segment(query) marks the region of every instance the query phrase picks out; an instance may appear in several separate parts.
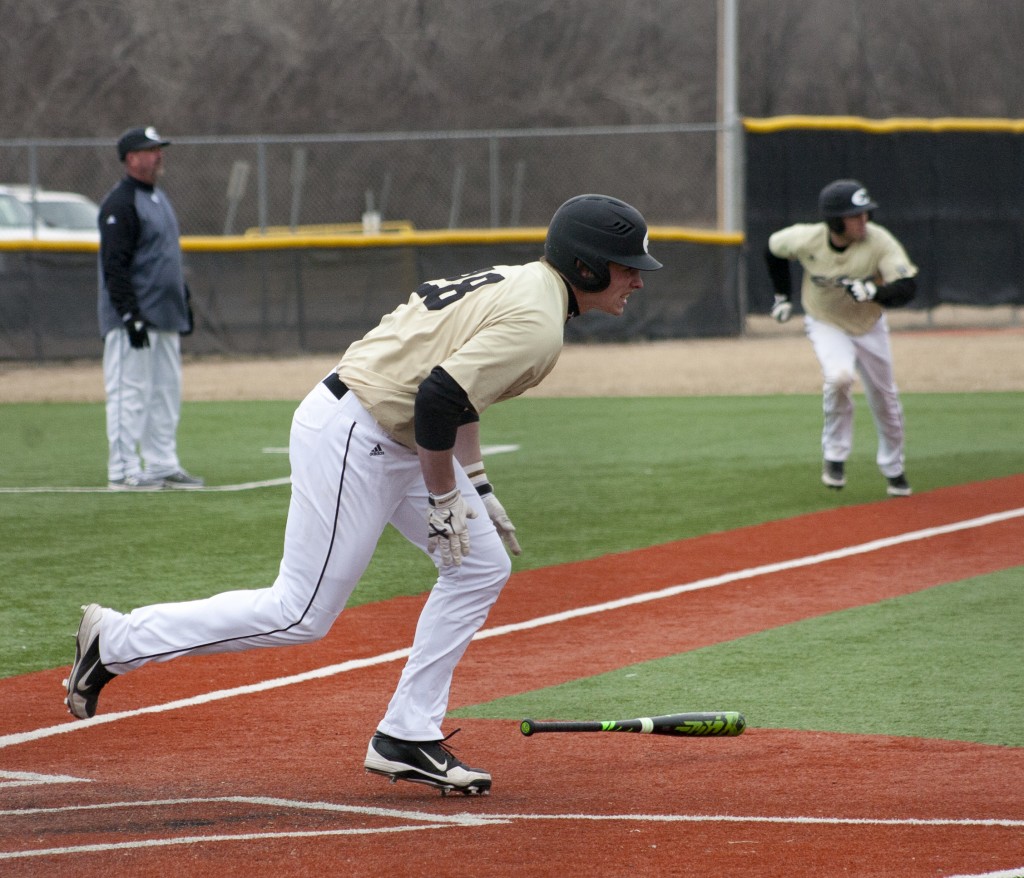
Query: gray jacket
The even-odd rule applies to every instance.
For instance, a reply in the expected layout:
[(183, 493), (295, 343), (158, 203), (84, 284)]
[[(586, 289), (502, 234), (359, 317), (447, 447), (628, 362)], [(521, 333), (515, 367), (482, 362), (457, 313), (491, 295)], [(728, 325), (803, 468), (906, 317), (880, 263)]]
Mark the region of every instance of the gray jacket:
[(99, 214), (100, 238), (98, 316), (101, 336), (122, 325), (127, 314), (159, 330), (188, 332), (191, 328), (180, 244), (180, 234), (175, 212), (165, 193), (158, 188), (126, 176), (104, 197)]

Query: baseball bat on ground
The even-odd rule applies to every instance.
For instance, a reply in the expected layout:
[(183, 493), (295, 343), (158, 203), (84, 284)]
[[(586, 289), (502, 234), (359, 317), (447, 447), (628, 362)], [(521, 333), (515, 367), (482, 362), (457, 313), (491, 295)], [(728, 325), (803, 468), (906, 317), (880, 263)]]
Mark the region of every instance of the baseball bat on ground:
[(674, 714), (617, 721), (536, 721), (528, 718), (521, 721), (520, 730), (525, 737), (544, 732), (626, 732), (686, 737), (739, 736), (747, 725), (742, 713), (731, 711), (717, 711)]

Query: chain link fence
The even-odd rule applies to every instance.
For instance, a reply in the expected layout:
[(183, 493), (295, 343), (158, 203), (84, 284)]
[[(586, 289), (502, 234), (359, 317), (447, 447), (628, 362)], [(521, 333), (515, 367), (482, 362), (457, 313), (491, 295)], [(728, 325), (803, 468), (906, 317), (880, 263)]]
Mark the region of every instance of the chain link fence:
[[(713, 124), (236, 137), (180, 136), (170, 131), (163, 185), (174, 202), (185, 238), (206, 236), (221, 246), (218, 254), (185, 251), (191, 286), (203, 322), (189, 346), (197, 352), (281, 352), (335, 349), (343, 338), (366, 330), (419, 280), (479, 267), (489, 259), (520, 258), (517, 249), (460, 248), (455, 241), (406, 240), (400, 249), (377, 250), (363, 231), (399, 231), (414, 236), (493, 228), (511, 246), (518, 231), (543, 229), (562, 200), (582, 192), (605, 192), (636, 204), (653, 228), (714, 229), (728, 182), (716, 172), (725, 130)], [(1018, 206), (1010, 199), (1010, 213), (997, 224), (1004, 243), (996, 244), (979, 218), (942, 188), (922, 241), (900, 226), (899, 207), (917, 191), (903, 192), (909, 140), (901, 136), (899, 161), (886, 154), (871, 166), (858, 141), (846, 131), (835, 134), (836, 145), (801, 150), (791, 146), (747, 156), (746, 234), (722, 232), (718, 241), (682, 236), (662, 258), (668, 270), (654, 275), (628, 321), (573, 323), (566, 339), (580, 341), (741, 334), (748, 312), (766, 313), (770, 293), (760, 261), (765, 230), (792, 219), (788, 212), (765, 225), (762, 213), (788, 203), (770, 190), (802, 179), (811, 190), (846, 167), (879, 180), (894, 229), (907, 236), (922, 270), (922, 293), (911, 307), (929, 309), (944, 301), (983, 305), (1020, 301)], [(0, 359), (44, 359), (92, 355), (99, 350), (95, 327), (95, 252), (69, 246), (63, 254), (41, 245), (24, 251), (0, 242)], [(79, 192), (98, 202), (123, 174), (112, 137), (56, 140), (0, 140), (0, 182)], [(930, 245), (944, 234), (963, 241), (965, 225), (975, 239), (973, 261), (957, 256), (957, 265), (929, 264)], [(995, 165), (975, 144), (969, 158), (957, 154), (956, 167), (977, 174)], [(985, 210), (1006, 200), (998, 189), (965, 185), (964, 193), (984, 191)], [(343, 247), (315, 236), (333, 232), (364, 239)], [(258, 248), (290, 239), (279, 254)], [(539, 249), (532, 245), (521, 258), (535, 258)]]
[[(603, 192), (636, 204), (652, 226), (675, 229), (653, 245), (671, 271), (656, 273), (624, 321), (578, 320), (566, 329), (570, 342), (739, 334), (743, 318), (739, 279), (741, 235), (702, 241), (699, 230), (715, 226), (717, 126), (681, 124), (590, 128), (226, 137), (161, 134), (170, 140), (162, 182), (178, 213), (198, 328), (184, 346), (194, 353), (276, 354), (335, 350), (367, 331), (425, 278), (455, 274), (484, 265), (533, 260), (543, 251), (543, 231), (559, 203), (581, 192)], [(27, 248), (0, 243), (0, 359), (49, 359), (97, 356), (95, 248), (40, 244)], [(112, 137), (57, 140), (0, 140), (0, 182), (81, 193), (98, 202), (123, 174)], [(497, 230), (496, 238), (470, 244), (459, 241), (459, 230)], [(395, 247), (376, 243), (363, 232), (403, 232)], [(329, 234), (357, 236), (342, 246)]]
[[(559, 203), (580, 192), (605, 192), (635, 204), (652, 224), (714, 227), (716, 220), (716, 125), (679, 124), (590, 128), (225, 137), (176, 135), (172, 130), (160, 132), (173, 142), (166, 152), (163, 185), (175, 206), (184, 235), (240, 234), (275, 227), (327, 226), (379, 221), (404, 223), (418, 229), (490, 228), (546, 225)], [(29, 184), (41, 189), (78, 191), (98, 202), (123, 174), (112, 137), (57, 140), (0, 140), (0, 183)]]

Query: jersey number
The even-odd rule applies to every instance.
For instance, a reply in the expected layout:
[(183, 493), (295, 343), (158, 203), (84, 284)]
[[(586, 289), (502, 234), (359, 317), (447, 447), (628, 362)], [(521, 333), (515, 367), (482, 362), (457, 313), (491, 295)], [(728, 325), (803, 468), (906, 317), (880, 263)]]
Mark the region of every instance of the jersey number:
[(499, 282), (505, 278), (501, 275), (492, 271), (485, 271), (444, 279), (445, 283), (434, 281), (424, 283), (415, 292), (423, 299), (425, 306), (428, 310), (439, 310), (458, 301), (467, 294), (483, 286)]

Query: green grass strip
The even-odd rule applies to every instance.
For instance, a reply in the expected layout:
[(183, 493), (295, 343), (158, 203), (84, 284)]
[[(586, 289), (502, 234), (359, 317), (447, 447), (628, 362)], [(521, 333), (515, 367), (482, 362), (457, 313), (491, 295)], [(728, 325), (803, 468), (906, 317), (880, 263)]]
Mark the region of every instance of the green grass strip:
[(1024, 566), (856, 608), (794, 623), (733, 641), (453, 712), (455, 716), (511, 719), (612, 720), (676, 712), (710, 710), (740, 710), (752, 727), (937, 738), (1024, 747), (1024, 674), (1020, 671), (1024, 645), (1021, 622), (1024, 605)]
[[(849, 485), (841, 492), (827, 491), (819, 482), (820, 397), (803, 395), (768, 397), (692, 397), (554, 399), (522, 398), (491, 407), (481, 422), (484, 443), (519, 445), (515, 453), (494, 455), (487, 460), (488, 474), (516, 526), (525, 553), (513, 562), (516, 571), (586, 559), (822, 510), (885, 500), (885, 483), (874, 464), (875, 434), (863, 398), (858, 398), (855, 453), (847, 466)], [(228, 494), (0, 494), (0, 677), (67, 664), (81, 604), (95, 601), (124, 610), (143, 604), (208, 596), (223, 590), (270, 585), (279, 565), (289, 494), (287, 486)], [(909, 473), (916, 492), (1021, 472), (1020, 419), (1024, 393), (906, 395)], [(102, 404), (0, 404), (0, 487), (106, 485), (106, 445)], [(293, 402), (209, 402), (184, 405), (178, 447), (185, 466), (216, 485), (282, 478), (289, 474), (288, 456), (263, 451), (287, 446)], [(433, 565), (389, 528), (352, 604), (423, 592), (433, 583)]]

